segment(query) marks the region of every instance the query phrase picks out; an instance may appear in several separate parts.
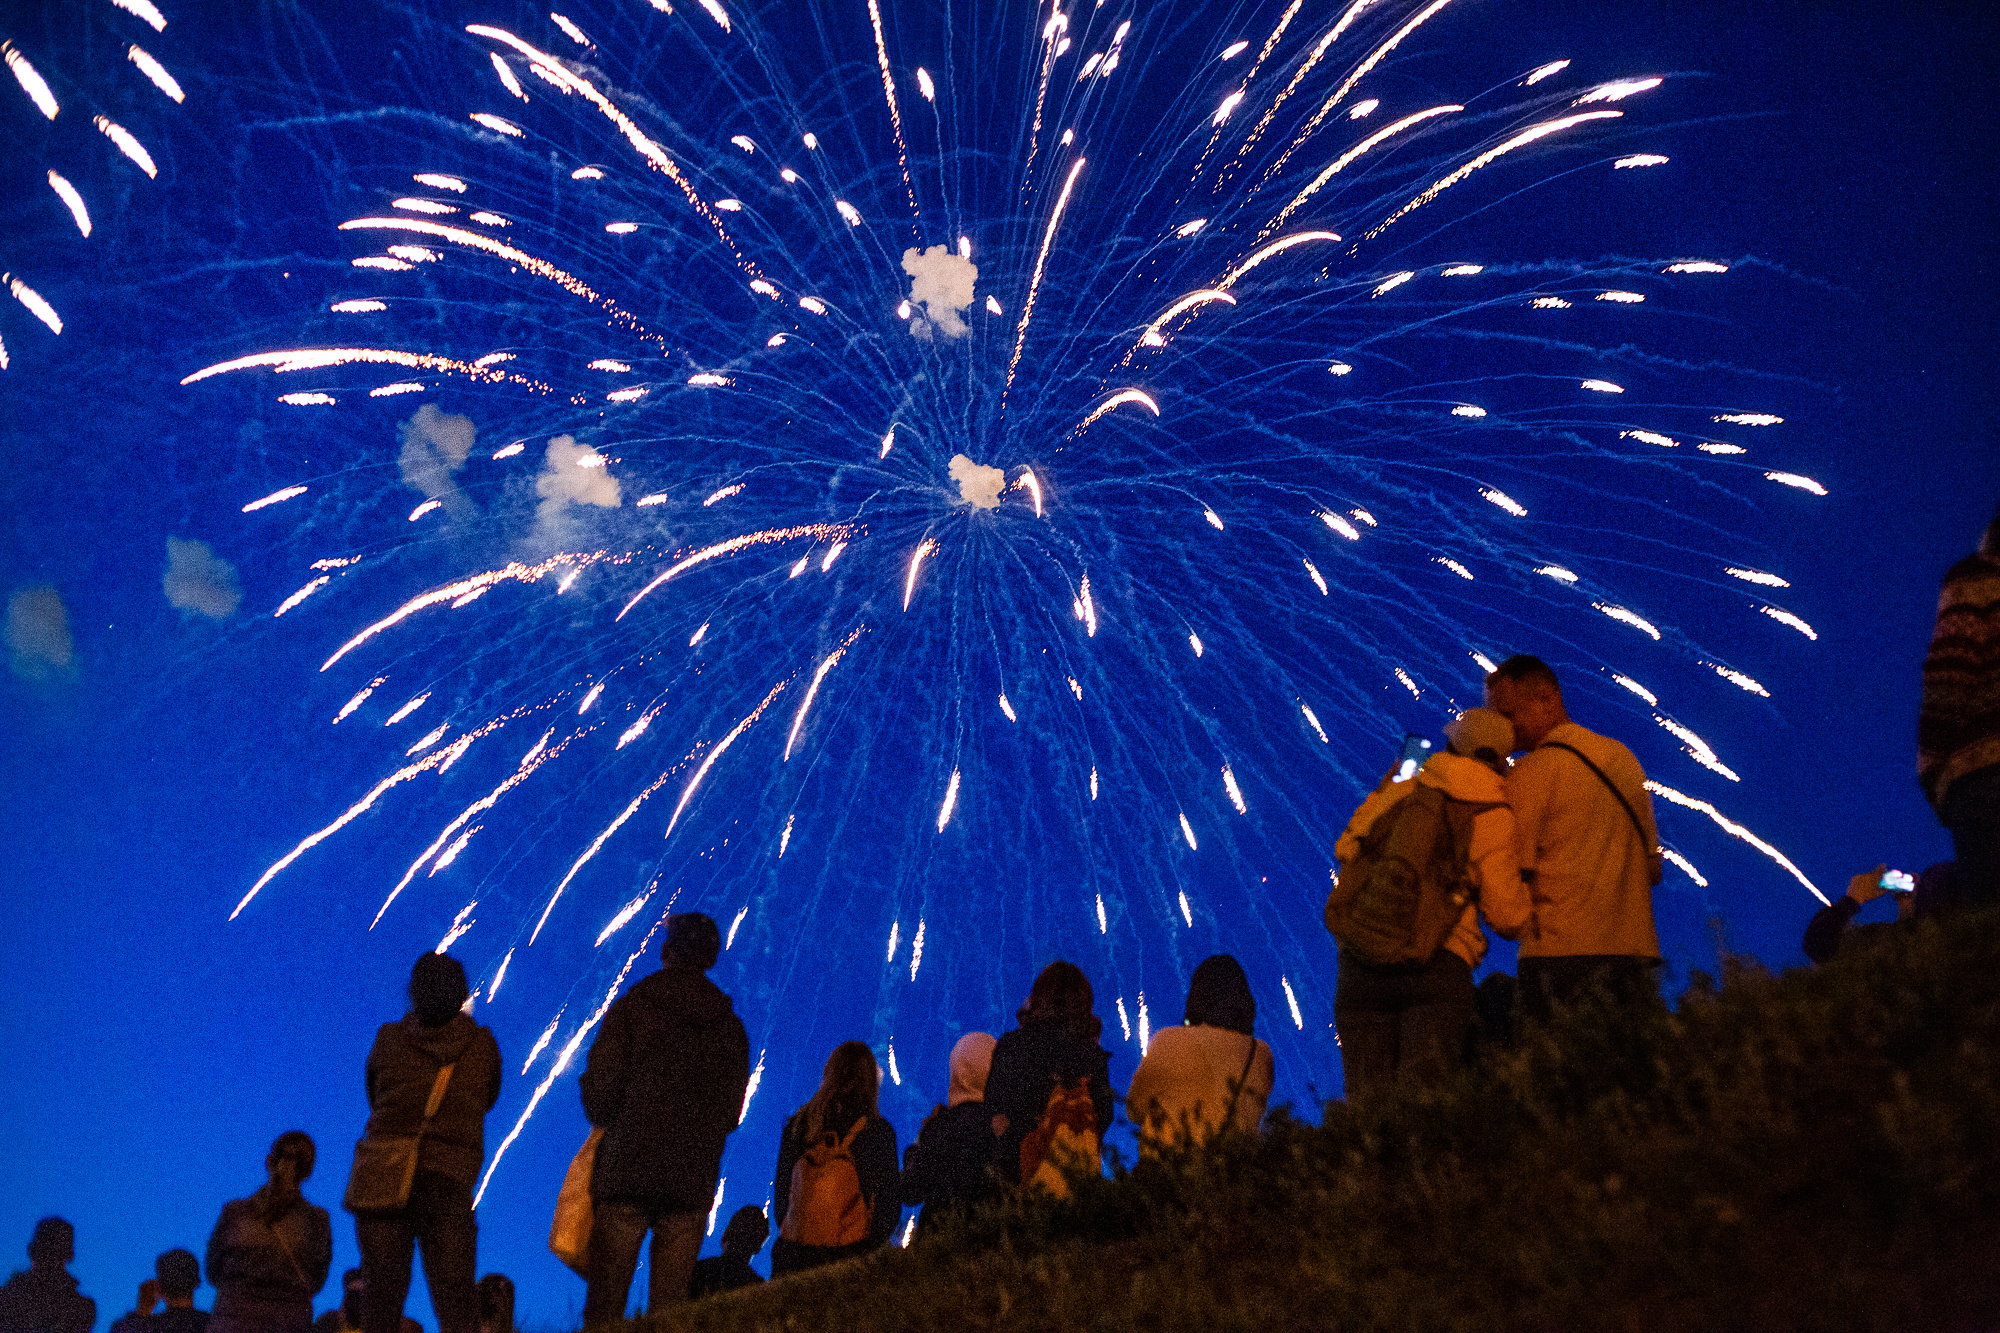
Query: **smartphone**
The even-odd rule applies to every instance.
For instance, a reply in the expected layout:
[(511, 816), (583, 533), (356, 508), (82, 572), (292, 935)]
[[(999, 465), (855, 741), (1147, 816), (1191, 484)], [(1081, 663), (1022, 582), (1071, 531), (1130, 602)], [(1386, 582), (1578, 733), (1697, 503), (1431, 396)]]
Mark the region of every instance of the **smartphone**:
[(1397, 764), (1391, 775), (1392, 782), (1400, 783), (1410, 780), (1422, 766), (1432, 748), (1432, 743), (1427, 739), (1415, 733), (1406, 734)]
[(1879, 883), (1882, 888), (1893, 893), (1911, 893), (1915, 887), (1915, 878), (1911, 873), (1899, 870), (1890, 870), (1880, 877)]

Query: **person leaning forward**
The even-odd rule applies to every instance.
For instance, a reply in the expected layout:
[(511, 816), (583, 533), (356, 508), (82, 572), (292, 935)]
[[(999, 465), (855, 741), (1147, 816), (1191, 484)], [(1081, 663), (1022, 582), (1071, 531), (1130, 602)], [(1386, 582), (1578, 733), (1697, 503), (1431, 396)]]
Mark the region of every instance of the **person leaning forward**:
[(1644, 770), (1627, 746), (1570, 721), (1554, 671), (1536, 657), (1517, 654), (1486, 677), (1487, 705), (1514, 724), (1517, 744), (1529, 752), (1510, 769), (1505, 786), (1514, 817), (1520, 873), (1529, 886), (1534, 911), (1521, 937), (1519, 972), (1523, 1009), (1529, 1017), (1546, 1021), (1553, 1010), (1600, 989), (1621, 1000), (1639, 1000), (1657, 994), (1653, 970), (1661, 962), (1650, 889), (1661, 880), (1662, 857)]
[(689, 1283), (703, 1235), (702, 1221), (714, 1198), (725, 1141), (740, 1119), (749, 1073), (747, 1034), (728, 996), (704, 974), (720, 956), (721, 936), (714, 920), (698, 912), (670, 916), (660, 969), (614, 1002), (590, 1051), (580, 1087), (586, 1117), (604, 1131), (593, 1166), (591, 1194), (595, 1209), (590, 1241), (585, 1326), (623, 1321), (641, 1244), (652, 1231), (648, 1309), (654, 1315), (688, 1299)]

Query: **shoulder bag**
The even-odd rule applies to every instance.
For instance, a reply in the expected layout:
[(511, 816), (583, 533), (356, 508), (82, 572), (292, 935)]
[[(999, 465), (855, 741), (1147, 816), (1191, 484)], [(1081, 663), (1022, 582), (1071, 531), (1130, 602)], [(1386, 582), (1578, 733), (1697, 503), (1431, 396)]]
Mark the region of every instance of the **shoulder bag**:
[(456, 1063), (441, 1066), (433, 1082), (422, 1123), (415, 1135), (378, 1135), (366, 1133), (356, 1144), (350, 1176), (343, 1200), (343, 1207), (351, 1212), (397, 1211), (407, 1204), (417, 1168), (420, 1144), (439, 1108)]

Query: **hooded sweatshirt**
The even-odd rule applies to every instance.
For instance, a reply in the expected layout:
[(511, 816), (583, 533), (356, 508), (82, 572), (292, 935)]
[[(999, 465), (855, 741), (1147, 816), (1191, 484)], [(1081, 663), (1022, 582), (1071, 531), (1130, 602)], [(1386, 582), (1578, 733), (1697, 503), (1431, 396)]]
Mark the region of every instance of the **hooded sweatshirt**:
[(747, 1034), (727, 995), (699, 970), (670, 964), (640, 982), (613, 1004), (591, 1049), (579, 1086), (587, 1119), (604, 1131), (592, 1171), (592, 1199), (630, 1203), (669, 1213), (705, 1211), (712, 1202), (726, 1139), (739, 1121), (749, 1074)]
[[(1487, 943), (1478, 923), (1481, 912), (1502, 937), (1517, 938), (1530, 921), (1533, 905), (1518, 870), (1514, 817), (1507, 805), (1504, 779), (1482, 762), (1447, 752), (1432, 754), (1412, 781), (1442, 790), (1451, 799), (1481, 803), (1500, 803), (1501, 808), (1482, 812), (1474, 819), (1468, 858), (1480, 890), (1477, 903), (1469, 903), (1444, 947), (1476, 969), (1485, 952)], [(1351, 861), (1378, 818), (1412, 791), (1413, 782), (1394, 783), (1386, 781), (1359, 806), (1336, 844), (1336, 857), (1344, 865)]]
[(991, 1195), (997, 1187), (991, 1174), (998, 1142), (991, 1128), (991, 1113), (982, 1101), (996, 1041), (989, 1033), (975, 1032), (962, 1037), (952, 1050), (948, 1104), (933, 1110), (905, 1155), (902, 1182), (903, 1203), (923, 1206), (917, 1224), (919, 1233), (929, 1232), (938, 1211), (972, 1202)]
[(418, 1170), (443, 1175), (469, 1185), (475, 1182), (483, 1159), (483, 1119), (497, 1101), (502, 1077), (498, 1045), (490, 1031), (462, 1013), (437, 1028), (423, 1028), (414, 1014), (381, 1027), (366, 1064), (366, 1084), (371, 1113), (366, 1132), (375, 1136), (415, 1135), (423, 1125), (425, 1108), (438, 1072), (447, 1063), (455, 1066), (443, 1099), (419, 1147)]

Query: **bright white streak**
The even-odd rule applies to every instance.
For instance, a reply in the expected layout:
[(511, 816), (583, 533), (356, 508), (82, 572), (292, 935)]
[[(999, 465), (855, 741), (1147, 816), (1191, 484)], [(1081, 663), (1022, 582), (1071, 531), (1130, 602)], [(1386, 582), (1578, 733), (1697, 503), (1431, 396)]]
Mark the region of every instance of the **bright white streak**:
[(1470, 655), (1481, 670), (1490, 675), (1497, 669), (1497, 665), (1482, 653), (1473, 650)]
[[(537, 769), (554, 731), (552, 727), (522, 758), (515, 773), (504, 780), (484, 797), (470, 805), (442, 830), (431, 844), (412, 862), (399, 882), (386, 898), (370, 925), (371, 931), (400, 894), (410, 883), (416, 874), (454, 835), (477, 815), (495, 807), (501, 796), (528, 778)], [(556, 750), (548, 752), (546, 758), (553, 758), (565, 746), (558, 746)], [(441, 861), (432, 868), (432, 875), (443, 865)]]
[(949, 780), (947, 790), (936, 823), (937, 831), (941, 834), (950, 821), (958, 794), (960, 782), (960, 769), (954, 768)]
[(1662, 271), (1671, 274), (1685, 273), (1690, 274), (1720, 274), (1728, 271), (1728, 266), (1711, 261), (1682, 261), (1669, 266)]
[(51, 121), (59, 114), (59, 105), (44, 79), (29, 61), (9, 42), (0, 43), (6, 63), (24, 90), (44, 116)]
[(707, 755), (685, 788), (671, 818), (665, 836), (670, 837), (682, 813), (708, 771), (721, 756), (757, 719), (765, 709), (786, 686), (786, 682), (780, 680), (755, 709), (738, 723)]
[(1350, 541), (1359, 541), (1361, 534), (1345, 517), (1329, 512), (1322, 512), (1319, 516), (1332, 531)]
[(1450, 413), (1455, 416), (1474, 418), (1482, 418), (1488, 415), (1487, 409), (1472, 405), (1463, 404), (1453, 407)]
[(750, 907), (746, 904), (735, 916), (726, 935), (724, 946), (725, 951), (733, 946), (733, 942), (738, 930), (746, 917)]
[(1090, 798), (1093, 802), (1098, 798), (1099, 784), (1097, 768), (1093, 766), (1091, 770), (1089, 780)]
[(1721, 814), (1712, 803), (1692, 797), (1651, 779), (1644, 784), (1647, 790), (1676, 804), (1705, 814), (1725, 831), (1758, 849), (1787, 871), (1824, 905), (1832, 905), (1817, 887), (1790, 859), (1746, 828)]
[(906, 574), (903, 602), (903, 610), (908, 611), (921, 565), (925, 558), (937, 549), (937, 542), (933, 538), (926, 537), (913, 552)]
[(1329, 739), (1316, 715), (1308, 705), (1301, 703), (1300, 707), (1303, 715), (1323, 744), (1330, 744)]
[(1251, 43), (1247, 40), (1240, 40), (1225, 48), (1217, 58), (1223, 61), (1231, 60), (1248, 48)]
[(1809, 624), (1795, 614), (1767, 605), (1759, 608), (1762, 613), (1797, 630), (1810, 640), (1817, 641), (1817, 634)]
[(139, 18), (153, 28), (154, 32), (162, 32), (166, 24), (166, 19), (150, 0), (112, 0), (114, 6)]
[(1404, 271), (1393, 275), (1374, 288), (1370, 298), (1379, 297), (1411, 280), (1415, 275), (1414, 271)]
[(1096, 919), (1100, 929), (1100, 934), (1108, 934), (1108, 920), (1101, 892), (1095, 896), (1095, 909)]
[(1138, 996), (1138, 1021), (1139, 1039), (1143, 1057), (1150, 1043), (1150, 1024), (1148, 1010), (1144, 994), (1140, 992)]
[(1649, 622), (1626, 608), (1602, 603), (1593, 603), (1593, 607), (1610, 618), (1629, 625), (1640, 630), (1656, 641), (1661, 639), (1661, 632)]
[(920, 93), (927, 102), (935, 102), (935, 88), (931, 77), (921, 65), (916, 71)]
[(1198, 844), (1192, 827), (1184, 812), (1180, 812), (1178, 816), (1181, 831), (1191, 850), (1198, 850)]
[(1482, 153), (1435, 182), (1369, 231), (1367, 237), (1372, 240), (1394, 222), (1503, 155), (1547, 136), (1589, 121), (1621, 117), (1623, 113), (1614, 109), (1579, 113), (1532, 126), (1492, 149)]
[(10, 291), (18, 301), (55, 334), (62, 333), (63, 321), (51, 305), (37, 292), (19, 279), (6, 274)]
[(1769, 471), (1764, 474), (1767, 479), (1787, 486), (1803, 490), (1815, 495), (1825, 497), (1828, 493), (1824, 486), (1811, 478), (1788, 472)]
[(1657, 706), (1659, 701), (1656, 695), (1650, 690), (1628, 677), (1621, 674), (1614, 674), (1612, 678), (1615, 682), (1643, 699), (1650, 705)]
[(912, 951), (910, 967), (910, 979), (913, 983), (916, 980), (922, 959), (926, 933), (926, 922), (920, 917), (918, 928), (912, 944)]
[(1741, 580), (1758, 585), (1777, 587), (1790, 587), (1789, 582), (1781, 577), (1761, 571), (1737, 567), (1725, 567), (1724, 573)]
[(406, 751), (406, 757), (413, 756), (421, 751), (429, 748), (443, 738), (448, 729), (449, 723), (441, 723), (432, 731), (421, 738), (410, 746)]
[(1687, 752), (1696, 762), (1734, 782), (1741, 782), (1736, 773), (1721, 762), (1707, 742), (1687, 727), (1657, 712), (1653, 717), (1658, 724), (1682, 742)]
[(1120, 1020), (1124, 1040), (1131, 1041), (1132, 1033), (1127, 1011), (1123, 997), (1119, 996), (1116, 1005)]
[(383, 725), (386, 727), (395, 725), (422, 706), (431, 696), (431, 692), (427, 691), (411, 699), (394, 712)]
[(1082, 613), (1082, 618), (1086, 626), (1087, 637), (1094, 637), (1097, 631), (1097, 623), (1094, 607), (1094, 602), (1090, 589), (1089, 577), (1086, 573), (1080, 580), (1080, 590), (1079, 603)]
[(1681, 854), (1671, 849), (1662, 848), (1661, 852), (1663, 859), (1679, 867), (1700, 887), (1709, 887), (1709, 881)]
[(1239, 814), (1247, 814), (1247, 807), (1230, 765), (1224, 765), (1221, 771), (1224, 785), (1230, 799)]
[(1482, 488), (1481, 494), (1486, 500), (1516, 517), (1526, 517), (1528, 511), (1516, 501), (1504, 493), (1494, 488)]
[(1204, 518), (1215, 530), (1222, 531), (1225, 527), (1224, 522), (1218, 514), (1211, 508), (1204, 507), (1203, 512)]
[(600, 933), (593, 947), (599, 947), (635, 916), (653, 896), (655, 889), (649, 888), (626, 904), (613, 916)]
[(1190, 631), (1188, 638), (1191, 647), (1196, 657), (1199, 658), (1203, 655), (1204, 650), (1202, 642), (1194, 631)]
[(1304, 559), (1303, 564), (1311, 579), (1323, 596), (1330, 595), (1327, 583), (1313, 562), (1309, 559)]
[(1037, 518), (1041, 518), (1044, 512), (1042, 491), (1038, 480), (1032, 469), (1024, 469), (1021, 477), (1015, 484), (1026, 488), (1032, 497)]
[(1606, 83), (1577, 99), (1572, 105), (1581, 105), (1596, 102), (1618, 101), (1659, 86), (1663, 82), (1662, 78), (1655, 76), (1640, 79)]
[(600, 698), (605, 686), (601, 681), (594, 684), (586, 693), (579, 705), (577, 711), (578, 715), (585, 713)]
[(1289, 983), (1288, 977), (1281, 975), (1281, 985), (1284, 990), (1290, 1011), (1295, 1023), (1295, 1027), (1299, 1030), (1303, 1030), (1303, 1021), (1301, 1011), (1292, 988)]
[(893, 962), (900, 942), (900, 920), (892, 921), (892, 929), (889, 936), (887, 952), (884, 964)]
[(1665, 164), (1670, 160), (1667, 156), (1655, 154), (1639, 154), (1618, 159), (1613, 163), (1614, 169), (1637, 168)]
[(1226, 275), (1217, 285), (1218, 289), (1227, 290), (1239, 279), (1270, 258), (1298, 245), (1316, 241), (1326, 241), (1339, 242), (1342, 238), (1339, 234), (1329, 231), (1308, 231), (1281, 238), (1256, 251)]
[(1523, 86), (1531, 86), (1567, 68), (1571, 62), (1568, 58), (1542, 65), (1532, 72), (1525, 78)]
[(1160, 414), (1159, 406), (1149, 395), (1138, 389), (1126, 389), (1108, 398), (1090, 413), (1072, 430), (1072, 434), (1080, 433), (1116, 407), (1128, 403), (1135, 403), (1146, 408), (1157, 418)]
[(285, 501), (307, 492), (309, 488), (304, 485), (295, 485), (278, 491), (244, 505), (240, 512), (250, 513)]
[[(484, 112), (475, 112), (470, 114), (469, 118), (480, 125), (497, 133), (514, 138), (525, 138), (525, 132), (519, 127), (499, 116)], [(537, 72), (546, 73), (538, 65)]]
[(1770, 414), (1754, 413), (1719, 414), (1712, 419), (1718, 422), (1750, 426), (1769, 426), (1783, 423), (1784, 418)]
[(347, 701), (332, 720), (336, 725), (358, 709), (373, 692), (376, 687), (384, 683), (387, 677), (378, 677), (369, 685), (364, 687)]
[(1553, 565), (1547, 565), (1536, 568), (1533, 572), (1560, 582), (1575, 584), (1578, 580), (1578, 575), (1564, 567)]
[(622, 733), (613, 750), (621, 750), (628, 744), (640, 738), (648, 729), (651, 722), (660, 710), (656, 708), (643, 713)]
[(1771, 697), (1768, 690), (1754, 679), (1742, 673), (1718, 664), (1709, 663), (1710, 667), (1720, 676), (1748, 692), (1767, 698)]
[(758, 1060), (748, 1079), (742, 1108), (739, 1114), (739, 1126), (747, 1115), (747, 1111), (751, 1101), (759, 1087), (765, 1066), (765, 1050), (760, 1049)]
[(1033, 270), (1003, 388), (1003, 404), (1022, 355), (1025, 339), (1045, 269), (1048, 253), (1077, 179), (1087, 161), (1079, 157), (1071, 167), (1048, 222)]
[[(1147, 345), (1160, 345), (1164, 342), (1163, 327), (1183, 313), (1200, 305), (1219, 301), (1231, 305), (1236, 305), (1236, 298), (1228, 292), (1218, 289), (1203, 289), (1188, 294), (1176, 301), (1164, 312), (1149, 324), (1142, 339)], [(1158, 342), (1148, 341), (1157, 338)]]
[(1016, 712), (1005, 694), (1001, 693), (998, 697), (998, 704), (1001, 711), (1011, 723), (1018, 723), (1018, 718)]
[(820, 569), (822, 573), (826, 572), (844, 550), (847, 544), (844, 540), (834, 542), (820, 563)]
[(837, 648), (819, 664), (797, 712), (788, 736), (782, 762), (788, 761), (807, 715), (826, 676), (838, 663), (849, 646), (858, 638), (861, 631), (857, 629)]
[(1621, 394), (1625, 391), (1622, 386), (1604, 380), (1593, 379), (1582, 381), (1580, 387), (1595, 392), (1611, 394)]
[(520, 1071), (524, 1075), (544, 1049), (549, 1045), (559, 1028), (562, 1015), (562, 1010), (553, 1018), (533, 1045)]
[(781, 833), (778, 856), (781, 860), (787, 848), (792, 832), (796, 816), (793, 814), (788, 816), (785, 826)]
[(793, 528), (765, 530), (732, 538), (698, 550), (671, 566), (647, 585), (629, 601), (613, 621), (622, 620), (637, 603), (666, 581), (693, 566), (753, 545), (784, 540), (802, 536), (826, 537), (844, 530), (821, 525), (805, 525)]
[(1178, 893), (1178, 903), (1188, 928), (1192, 928), (1192, 920), (1191, 907), (1184, 891)]
[(48, 183), (67, 206), (82, 236), (88, 237), (93, 229), (86, 204), (81, 195), (67, 179), (52, 169), (47, 172)]
[(486, 1003), (491, 1004), (495, 998), (504, 980), (513, 955), (513, 949), (510, 948), (503, 958), (495, 973), (494, 977), (486, 992)]
[(314, 593), (329, 583), (330, 575), (320, 575), (289, 596), (273, 613), (274, 618), (280, 616), (293, 609)]
[(1432, 558), (1438, 563), (1465, 580), (1474, 581), (1474, 576), (1467, 567), (1458, 561), (1448, 557), (1438, 556)]
[(671, 775), (670, 771), (663, 774), (634, 798), (622, 812), (598, 836), (570, 868), (551, 896), (530, 938), (530, 946), (534, 944), (554, 907), (576, 875), (598, 852), (611, 836), (631, 818), (645, 801), (666, 782)]

